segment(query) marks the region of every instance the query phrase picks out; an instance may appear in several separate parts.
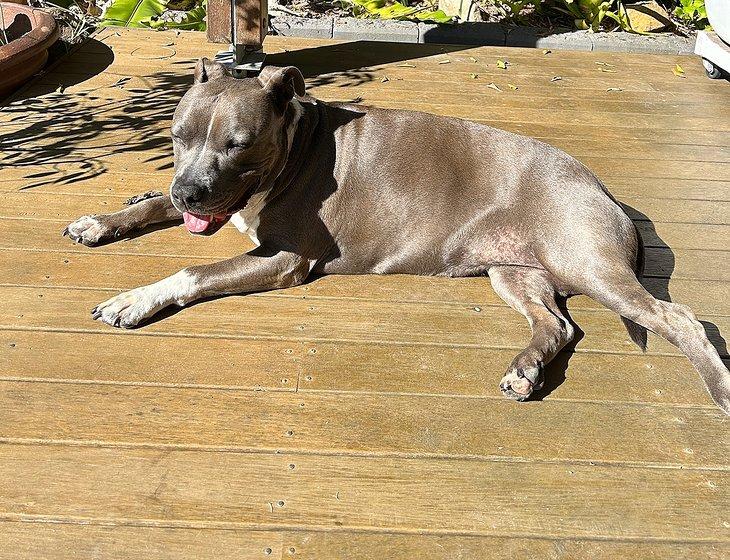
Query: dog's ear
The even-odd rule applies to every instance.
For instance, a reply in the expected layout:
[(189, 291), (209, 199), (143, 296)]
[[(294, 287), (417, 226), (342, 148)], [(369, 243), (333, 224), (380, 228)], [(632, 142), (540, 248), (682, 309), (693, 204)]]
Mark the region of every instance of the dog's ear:
[(273, 95), (278, 106), (284, 111), (289, 101), (291, 101), (295, 94), (302, 97), (305, 93), (305, 84), (303, 76), (299, 69), (293, 66), (284, 67), (266, 66), (261, 71), (258, 78), (263, 87)]
[(200, 58), (196, 65), (194, 73), (194, 83), (202, 83), (225, 76), (227, 72), (224, 66), (218, 62), (212, 61), (206, 58)]

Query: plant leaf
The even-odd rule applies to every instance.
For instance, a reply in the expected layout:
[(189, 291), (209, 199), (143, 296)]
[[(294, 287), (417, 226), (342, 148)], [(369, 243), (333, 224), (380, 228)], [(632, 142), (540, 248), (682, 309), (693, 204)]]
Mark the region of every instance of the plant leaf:
[(504, 61), (500, 59), (498, 59), (497, 62), (497, 67), (501, 69), (507, 69), (509, 62)]
[(111, 25), (129, 27), (147, 27), (150, 25), (143, 20), (148, 20), (153, 17), (159, 17), (165, 9), (166, 5), (166, 0), (113, 0), (100, 23), (101, 26), (107, 26)]
[(180, 22), (172, 21), (162, 21), (156, 17), (147, 18), (142, 22), (154, 29), (177, 29), (197, 31), (206, 31), (206, 23), (205, 19), (207, 10), (206, 5), (206, 0), (204, 0), (201, 4), (186, 12)]

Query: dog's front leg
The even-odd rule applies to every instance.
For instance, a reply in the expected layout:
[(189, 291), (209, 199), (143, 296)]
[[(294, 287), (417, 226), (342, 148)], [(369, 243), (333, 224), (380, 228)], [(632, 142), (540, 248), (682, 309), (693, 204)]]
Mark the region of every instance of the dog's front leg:
[(200, 298), (229, 294), (259, 291), (290, 287), (302, 283), (311, 271), (310, 261), (290, 252), (267, 253), (263, 248), (258, 248), (246, 254), (213, 264), (190, 267), (155, 283), (120, 294), (100, 304), (92, 310), (93, 317), (115, 327), (131, 328), (163, 309), (171, 305), (184, 306)]
[(150, 225), (154, 224), (182, 219), (182, 215), (173, 205), (169, 195), (164, 195), (159, 192), (150, 192), (130, 198), (126, 203), (127, 207), (111, 214), (85, 215), (68, 225), (63, 232), (63, 236), (68, 236), (73, 240), (88, 246), (92, 246), (114, 240), (133, 230), (138, 230)]

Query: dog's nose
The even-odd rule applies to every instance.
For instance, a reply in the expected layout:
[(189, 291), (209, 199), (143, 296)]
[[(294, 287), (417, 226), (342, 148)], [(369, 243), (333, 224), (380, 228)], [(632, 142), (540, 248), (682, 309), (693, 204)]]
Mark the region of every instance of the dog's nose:
[(187, 193), (183, 194), (183, 201), (186, 207), (190, 207), (195, 205), (200, 202), (204, 198), (201, 192), (197, 190)]
[(195, 189), (192, 188), (188, 189), (172, 189), (171, 196), (174, 202), (181, 206), (188, 208), (194, 206), (202, 201), (204, 197), (204, 192), (200, 189)]

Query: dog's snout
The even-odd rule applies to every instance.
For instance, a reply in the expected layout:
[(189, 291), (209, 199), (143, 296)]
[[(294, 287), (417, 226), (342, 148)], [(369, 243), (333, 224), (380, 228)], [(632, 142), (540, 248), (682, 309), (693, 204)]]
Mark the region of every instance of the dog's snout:
[(177, 185), (171, 189), (171, 197), (173, 201), (178, 207), (182, 207), (186, 209), (193, 209), (204, 201), (206, 196), (205, 190), (201, 188), (193, 186), (177, 186)]

